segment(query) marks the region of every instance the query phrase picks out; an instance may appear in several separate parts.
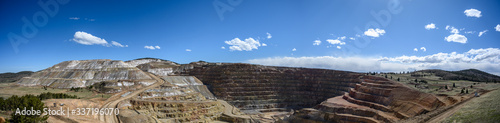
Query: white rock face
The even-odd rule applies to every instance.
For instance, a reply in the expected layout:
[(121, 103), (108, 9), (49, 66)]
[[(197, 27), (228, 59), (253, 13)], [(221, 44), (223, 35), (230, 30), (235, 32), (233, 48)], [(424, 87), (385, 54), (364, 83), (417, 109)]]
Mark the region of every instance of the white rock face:
[(165, 76), (172, 75), (174, 70), (173, 71), (173, 67), (175, 67), (179, 66), (179, 65), (173, 62), (165, 60), (149, 58), (142, 58), (144, 59), (139, 59), (127, 61), (125, 62), (144, 71), (146, 71), (154, 74), (160, 76)]
[(131, 82), (144, 80), (149, 81), (153, 80), (151, 77), (133, 65), (117, 60), (101, 59), (99, 60), (79, 60), (68, 61), (62, 62), (44, 70), (37, 72), (33, 74), (29, 77), (25, 77), (18, 81), (17, 83), (21, 85), (30, 86), (38, 85), (55, 87), (58, 88), (85, 87), (101, 81), (109, 81), (126, 80), (131, 83), (121, 83), (120, 86), (129, 86), (135, 84)]

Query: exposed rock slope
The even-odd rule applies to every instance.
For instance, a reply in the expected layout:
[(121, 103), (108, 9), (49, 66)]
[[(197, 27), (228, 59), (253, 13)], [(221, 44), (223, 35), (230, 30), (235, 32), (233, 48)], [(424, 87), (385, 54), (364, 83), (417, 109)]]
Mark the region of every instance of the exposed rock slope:
[(94, 83), (106, 81), (116, 82), (120, 81), (120, 84), (116, 84), (116, 86), (127, 86), (138, 84), (149, 84), (154, 83), (153, 79), (142, 71), (135, 67), (122, 61), (114, 60), (103, 59), (101, 60), (80, 60), (68, 61), (62, 62), (51, 67), (35, 73), (28, 77), (25, 77), (18, 81), (17, 83), (21, 85), (30, 86), (38, 85), (47, 86), (58, 88), (84, 87), (86, 86), (93, 85)]

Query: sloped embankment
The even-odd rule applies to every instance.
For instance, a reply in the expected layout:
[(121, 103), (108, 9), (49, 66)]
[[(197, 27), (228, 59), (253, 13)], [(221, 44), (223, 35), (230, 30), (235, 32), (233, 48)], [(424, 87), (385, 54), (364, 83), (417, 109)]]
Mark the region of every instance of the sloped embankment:
[(65, 61), (43, 70), (35, 73), (28, 77), (23, 77), (21, 80), (17, 81), (17, 84), (27, 86), (33, 86), (37, 85), (54, 87), (59, 88), (85, 87), (93, 84), (99, 82), (107, 81), (114, 82), (120, 81), (112, 86), (128, 86), (140, 84), (149, 85), (155, 82), (152, 78), (139, 69), (122, 61), (116, 60), (100, 59), (102, 60), (83, 60)]

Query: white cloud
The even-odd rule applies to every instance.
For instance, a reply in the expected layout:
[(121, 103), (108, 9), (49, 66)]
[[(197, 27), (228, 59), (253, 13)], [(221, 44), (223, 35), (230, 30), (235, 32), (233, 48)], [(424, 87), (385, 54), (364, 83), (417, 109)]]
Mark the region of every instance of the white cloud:
[(471, 9), (473, 8), (469, 9), (468, 9), (464, 11), (464, 12), (467, 17), (474, 17), (478, 18), (482, 16), (481, 13), (482, 12), (476, 9)]
[(414, 51), (418, 51), (418, 49), (416, 48), (413, 49)]
[(434, 29), (436, 29), (436, 27), (434, 23), (429, 23), (431, 24), (427, 24), (425, 27), (425, 29), (429, 30)]
[(340, 37), (341, 40), (345, 40), (346, 38), (346, 36), (344, 36)]
[(331, 44), (335, 45), (336, 44), (341, 45), (345, 45), (346, 43), (341, 41), (337, 39), (327, 39), (326, 41)]
[(364, 35), (374, 37), (378, 37), (384, 34), (385, 34), (385, 30), (376, 28), (376, 29), (371, 28), (364, 32)]
[(467, 52), (461, 54), (456, 52), (448, 53), (440, 53), (424, 56), (407, 56), (374, 58), (372, 57), (337, 57), (329, 56), (307, 57), (280, 57), (257, 59), (246, 61), (253, 64), (257, 64), (279, 66), (299, 67), (320, 68), (340, 70), (345, 70), (359, 72), (379, 71), (386, 72), (409, 71), (427, 69), (461, 70), (473, 68), (500, 75), (500, 64), (500, 49), (496, 48), (488, 48), (486, 49), (472, 49)]
[(77, 17), (71, 17), (68, 19), (75, 20), (79, 20), (81, 18)]
[(461, 32), (456, 28), (452, 26), (447, 25), (446, 28), (446, 30), (450, 30), (450, 33), (455, 33), (456, 34)]
[(118, 47), (128, 47), (128, 45), (123, 45), (115, 41), (111, 41), (111, 44)]
[(85, 32), (81, 31), (76, 31), (74, 35), (74, 38), (70, 40), (77, 42), (75, 43), (77, 43), (85, 45), (102, 45), (108, 47), (112, 46), (123, 47), (128, 47), (128, 45), (123, 45), (120, 43), (115, 41), (111, 41), (111, 44), (110, 44), (104, 39), (97, 37)]
[(267, 46), (267, 44), (263, 43), (262, 42), (262, 46)]
[(272, 37), (272, 35), (270, 33), (266, 33), (267, 35), (267, 39), (273, 38)]
[(341, 47), (339, 46), (336, 47), (337, 49), (341, 49)]
[(226, 49), (223, 45), (221, 48), (222, 49)]
[(449, 42), (465, 43), (467, 42), (467, 38), (465, 36), (458, 34), (452, 34), (446, 37), (445, 38), (446, 41)]
[(481, 37), (482, 35), (488, 31), (489, 30), (485, 30), (480, 32), (479, 31), (478, 37)]
[(355, 38), (353, 37), (348, 38), (351, 40), (355, 40)]
[(153, 46), (144, 46), (144, 48), (148, 49), (155, 50), (155, 47)]
[(321, 41), (319, 40), (315, 40), (313, 44), (314, 45), (320, 45), (321, 43)]
[(191, 49), (186, 49), (185, 51), (189, 52), (193, 51)]
[[(459, 34), (461, 32), (458, 29), (452, 26), (447, 25), (446, 28), (446, 30), (450, 30), (450, 33), (453, 33), (443, 39), (446, 40), (448, 42), (466, 43), (467, 42), (467, 38), (463, 35)], [(461, 30), (463, 30), (462, 28)]]
[(144, 48), (152, 50), (160, 49), (160, 46), (144, 46)]
[(74, 38), (71, 40), (80, 44), (87, 45), (101, 45), (109, 47), (110, 46), (124, 47), (128, 47), (128, 45), (123, 45), (115, 41), (112, 41), (110, 45), (105, 39), (104, 39), (97, 37), (85, 32), (81, 31), (77, 31), (74, 35)]
[(97, 45), (95, 44), (102, 45), (107, 45), (108, 43), (107, 41), (98, 37), (92, 35), (85, 32), (79, 31), (78, 31), (74, 34), (74, 38), (72, 40), (78, 43), (86, 45)]
[(500, 32), (500, 24), (497, 24), (497, 26), (495, 28), (496, 31)]
[(225, 41), (225, 43), (232, 46), (229, 47), (230, 51), (252, 51), (254, 49), (258, 49), (261, 45), (259, 41), (252, 38), (248, 38), (243, 41), (238, 38), (235, 38), (229, 41)]
[(425, 52), (426, 50), (426, 48), (424, 47), (422, 47), (419, 49)]
[(293, 48), (292, 51), (296, 51), (296, 48)]
[(472, 34), (476, 32), (474, 31), (467, 31), (464, 33), (468, 34)]

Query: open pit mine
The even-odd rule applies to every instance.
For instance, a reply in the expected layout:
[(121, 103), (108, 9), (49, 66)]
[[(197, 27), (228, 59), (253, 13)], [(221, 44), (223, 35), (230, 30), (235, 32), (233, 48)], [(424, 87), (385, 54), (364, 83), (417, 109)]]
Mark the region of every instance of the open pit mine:
[(99, 103), (101, 108), (120, 108), (120, 115), (101, 115), (93, 117), (95, 121), (108, 122), (214, 122), (243, 122), (247, 123), (270, 122), (358, 122), (370, 123), (391, 122), (401, 122), (460, 102), (460, 100), (421, 92), (389, 79), (368, 75), (364, 73), (322, 69), (299, 68), (267, 66), (238, 63), (210, 63), (201, 61), (188, 64), (180, 64), (170, 61), (151, 58), (144, 58), (129, 61), (107, 60), (93, 60), (65, 61), (21, 79), (16, 84), (24, 86), (45, 86), (54, 88), (99, 87), (99, 93), (109, 93), (114, 95)]

